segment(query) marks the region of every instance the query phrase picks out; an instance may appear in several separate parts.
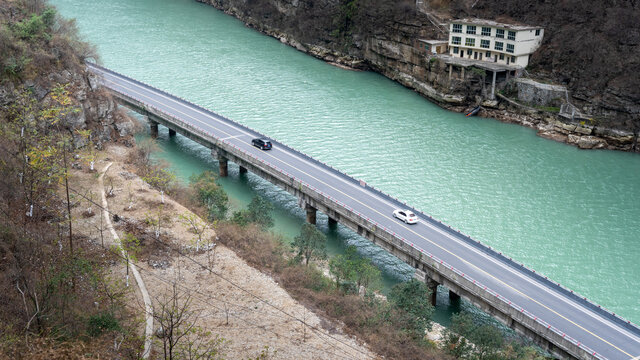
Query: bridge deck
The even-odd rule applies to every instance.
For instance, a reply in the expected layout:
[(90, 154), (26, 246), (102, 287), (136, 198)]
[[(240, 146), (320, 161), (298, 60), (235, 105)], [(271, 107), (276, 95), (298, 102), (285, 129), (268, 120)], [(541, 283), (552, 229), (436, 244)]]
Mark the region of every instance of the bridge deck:
[(279, 171), (287, 173), (298, 179), (369, 221), (375, 224), (427, 254), (431, 254), (487, 289), (492, 294), (546, 326), (550, 326), (556, 333), (563, 334), (595, 358), (622, 359), (633, 359), (640, 356), (640, 329), (623, 319), (604, 310), (567, 290), (463, 235), (418, 212), (421, 221), (415, 225), (405, 225), (392, 216), (393, 210), (403, 206), (396, 200), (368, 186), (363, 187), (355, 180), (276, 141), (271, 151), (261, 151), (251, 145), (250, 140), (261, 135), (232, 121), (152, 87), (89, 63), (89, 69), (102, 77), (102, 84), (113, 92), (133, 98), (203, 131), (241, 151), (263, 161)]

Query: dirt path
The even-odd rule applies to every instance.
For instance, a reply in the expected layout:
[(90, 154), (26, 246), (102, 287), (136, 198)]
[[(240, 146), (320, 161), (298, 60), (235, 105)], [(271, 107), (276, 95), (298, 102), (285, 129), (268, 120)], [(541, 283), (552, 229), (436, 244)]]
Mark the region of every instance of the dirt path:
[[(103, 198), (111, 212), (128, 220), (114, 222), (116, 235), (121, 237), (131, 230), (124, 223), (134, 223), (146, 230), (145, 250), (139, 257), (136, 265), (156, 312), (159, 299), (170, 293), (174, 286), (193, 297), (192, 310), (198, 313), (197, 327), (208, 331), (210, 341), (218, 337), (224, 339), (223, 351), (226, 358), (235, 359), (255, 357), (263, 353), (269, 354), (267, 358), (284, 359), (374, 359), (378, 357), (355, 339), (344, 334), (339, 324), (332, 323), (319, 317), (296, 301), (270, 277), (249, 266), (231, 250), (219, 244), (215, 245), (215, 232), (210, 229), (206, 230), (196, 252), (196, 236), (183, 218), (193, 215), (190, 211), (168, 197), (162, 205), (160, 194), (128, 170), (124, 162), (128, 149), (113, 145), (101, 156), (110, 158), (97, 164), (112, 162), (107, 175), (95, 182), (96, 175), (78, 170), (81, 184), (102, 194), (112, 188), (116, 196)], [(179, 250), (180, 254), (167, 250), (153, 241), (156, 229), (159, 235), (158, 242)], [(151, 358), (162, 357), (162, 347), (154, 346), (150, 354)], [(159, 228), (148, 225), (158, 218), (162, 219)], [(157, 331), (147, 320), (146, 332)], [(100, 217), (95, 216), (86, 221), (100, 222)]]
[[(153, 337), (153, 309), (150, 297), (143, 280), (134, 264), (129, 264), (130, 269), (134, 276), (144, 302), (145, 310), (145, 337), (142, 359), (148, 359), (151, 352)], [(98, 179), (99, 188), (101, 189), (102, 205), (103, 208), (101, 212), (107, 227), (113, 238), (113, 244), (120, 244), (120, 239), (112, 224), (110, 217), (106, 193), (104, 186), (103, 178), (113, 163), (109, 162), (101, 173)], [(124, 257), (125, 251), (121, 249)]]

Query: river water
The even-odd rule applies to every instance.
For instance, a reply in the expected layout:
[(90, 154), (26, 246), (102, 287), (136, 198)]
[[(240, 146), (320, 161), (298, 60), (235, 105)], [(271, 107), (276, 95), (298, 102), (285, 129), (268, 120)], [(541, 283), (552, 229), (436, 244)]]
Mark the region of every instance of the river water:
[[(537, 137), (532, 130), (484, 118), (470, 118), (440, 109), (417, 94), (377, 74), (343, 70), (324, 63), (243, 26), (241, 22), (213, 8), (190, 0), (51, 0), (65, 17), (75, 17), (85, 39), (97, 45), (103, 65), (182, 97), (256, 129), (391, 194), (508, 255), (632, 321), (640, 324), (640, 155), (607, 151), (586, 151)], [(298, 232), (304, 218), (294, 199), (254, 176), (239, 177), (234, 167), (229, 178), (221, 181), (238, 209), (258, 193), (265, 193), (276, 205), (276, 231), (290, 238)], [(181, 178), (215, 166), (206, 150), (179, 136), (169, 140), (165, 130), (161, 132), (162, 157), (168, 160)], [(326, 229), (326, 217), (319, 225), (330, 237), (330, 251), (339, 252), (344, 243), (355, 243), (384, 269), (386, 286), (410, 275), (412, 270), (343, 229), (333, 233)]]

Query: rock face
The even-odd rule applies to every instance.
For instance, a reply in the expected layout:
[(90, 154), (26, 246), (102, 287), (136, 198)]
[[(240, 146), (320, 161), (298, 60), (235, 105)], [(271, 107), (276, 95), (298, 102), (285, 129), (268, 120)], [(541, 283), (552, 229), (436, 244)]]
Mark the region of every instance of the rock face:
[(114, 141), (129, 144), (135, 143), (132, 136), (136, 128), (137, 124), (127, 116), (119, 111), (115, 102), (110, 95), (98, 88), (95, 77), (81, 69), (73, 72), (66, 70), (59, 72), (54, 72), (44, 76), (40, 76), (35, 80), (28, 80), (16, 86), (13, 82), (6, 82), (0, 85), (0, 102), (4, 105), (9, 104), (17, 99), (18, 93), (24, 90), (31, 90), (37, 101), (49, 102), (50, 90), (53, 86), (64, 85), (69, 92), (73, 102), (73, 107), (77, 110), (68, 114), (61, 122), (73, 135), (73, 142), (76, 149), (88, 145), (88, 139), (80, 135), (76, 130), (91, 130), (92, 139), (97, 147), (101, 147), (103, 143)]
[[(376, 71), (418, 92), (445, 107), (459, 112), (484, 101), (490, 106), (482, 115), (491, 115), (505, 121), (517, 123), (540, 130), (540, 135), (566, 142), (569, 134), (592, 136), (591, 132), (597, 130), (611, 135), (610, 139), (596, 133), (592, 135), (604, 140), (605, 148), (629, 151), (640, 151), (637, 141), (640, 124), (640, 83), (636, 87), (629, 85), (640, 78), (625, 79), (623, 69), (636, 68), (627, 75), (640, 72), (637, 57), (621, 56), (612, 64), (601, 63), (610, 56), (603, 56), (596, 61), (585, 59), (578, 61), (571, 58), (571, 53), (593, 57), (593, 52), (586, 50), (582, 44), (578, 50), (563, 31), (560, 20), (572, 24), (571, 34), (592, 31), (591, 21), (594, 14), (600, 14), (597, 23), (609, 21), (619, 15), (626, 21), (640, 15), (640, 9), (620, 10), (629, 4), (609, 5), (597, 4), (603, 12), (593, 12), (581, 22), (572, 22), (571, 17), (581, 17), (588, 7), (580, 5), (579, 0), (561, 0), (559, 5), (554, 2), (536, 2), (529, 0), (516, 0), (505, 5), (504, 1), (423, 0), (421, 9), (428, 11), (434, 9), (445, 16), (462, 17), (478, 16), (503, 21), (518, 21), (546, 26), (545, 39), (540, 49), (532, 56), (530, 74), (564, 85), (568, 88), (570, 101), (583, 113), (592, 116), (593, 125), (578, 126), (551, 113), (515, 107), (508, 103), (493, 104), (487, 101), (488, 92), (485, 76), (480, 70), (450, 75), (445, 64), (435, 58), (429, 58), (417, 39), (446, 39), (438, 18), (416, 9), (416, 2), (407, 0), (380, 2), (369, 0), (197, 0), (211, 5), (242, 20), (248, 26), (279, 39), (284, 43), (329, 62), (356, 69)], [(608, 26), (600, 38), (607, 47), (615, 46), (614, 53), (620, 53), (621, 46), (637, 52), (640, 42), (637, 31), (615, 34), (617, 28)], [(541, 92), (539, 87), (523, 89), (523, 94), (529, 92), (531, 103), (544, 106), (559, 106), (553, 102), (561, 96), (568, 97), (560, 88), (551, 87)], [(592, 76), (615, 76), (608, 82), (594, 80)], [(581, 69), (586, 62), (595, 74), (582, 74)], [(573, 130), (551, 124), (559, 121), (564, 122)], [(629, 63), (630, 67), (620, 65), (621, 60)], [(586, 149), (588, 140), (583, 140)]]

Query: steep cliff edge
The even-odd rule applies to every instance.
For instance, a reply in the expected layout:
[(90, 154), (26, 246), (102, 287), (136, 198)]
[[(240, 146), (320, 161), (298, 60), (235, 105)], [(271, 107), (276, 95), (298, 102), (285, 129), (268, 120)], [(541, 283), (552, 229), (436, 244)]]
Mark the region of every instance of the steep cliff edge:
[[(567, 86), (572, 104), (590, 119), (585, 123), (573, 123), (548, 111), (519, 108), (510, 102), (489, 103), (485, 115), (535, 128), (544, 136), (586, 148), (605, 148), (629, 151), (640, 151), (637, 141), (640, 123), (640, 60), (632, 55), (640, 51), (640, 32), (632, 20), (640, 17), (640, 9), (637, 3), (626, 1), (609, 4), (601, 1), (585, 6), (577, 0), (562, 0), (558, 2), (539, 2), (520, 0), (505, 3), (494, 0), (425, 0), (422, 7), (445, 18), (478, 17), (508, 22), (515, 21), (545, 26), (545, 36), (541, 48), (532, 56), (528, 72), (534, 78)], [(209, 4), (244, 21), (248, 26), (275, 37), (299, 50), (330, 62), (358, 69), (376, 71), (418, 92), (449, 109), (460, 111), (483, 100), (483, 79), (481, 73), (468, 72), (465, 76), (450, 80), (445, 66), (427, 57), (417, 45), (417, 39), (447, 38), (431, 16), (417, 10), (415, 1), (388, 2), (369, 0), (196, 0)]]
[[(137, 124), (118, 110), (115, 102), (109, 94), (99, 88), (95, 76), (85, 70), (84, 60), (97, 58), (94, 47), (80, 40), (74, 22), (60, 18), (54, 9), (35, 1), (30, 9), (17, 2), (0, 2), (0, 122), (6, 123), (26, 121), (45, 128), (41, 119), (47, 117), (41, 112), (55, 104), (55, 89), (63, 89), (69, 96), (71, 111), (65, 114), (61, 122), (64, 129), (72, 136), (76, 149), (88, 145), (90, 138), (97, 147), (102, 147), (103, 143), (115, 141), (127, 144), (133, 144), (133, 133)], [(91, 130), (89, 138), (77, 130)], [(16, 109), (23, 109), (21, 113), (16, 113)]]

